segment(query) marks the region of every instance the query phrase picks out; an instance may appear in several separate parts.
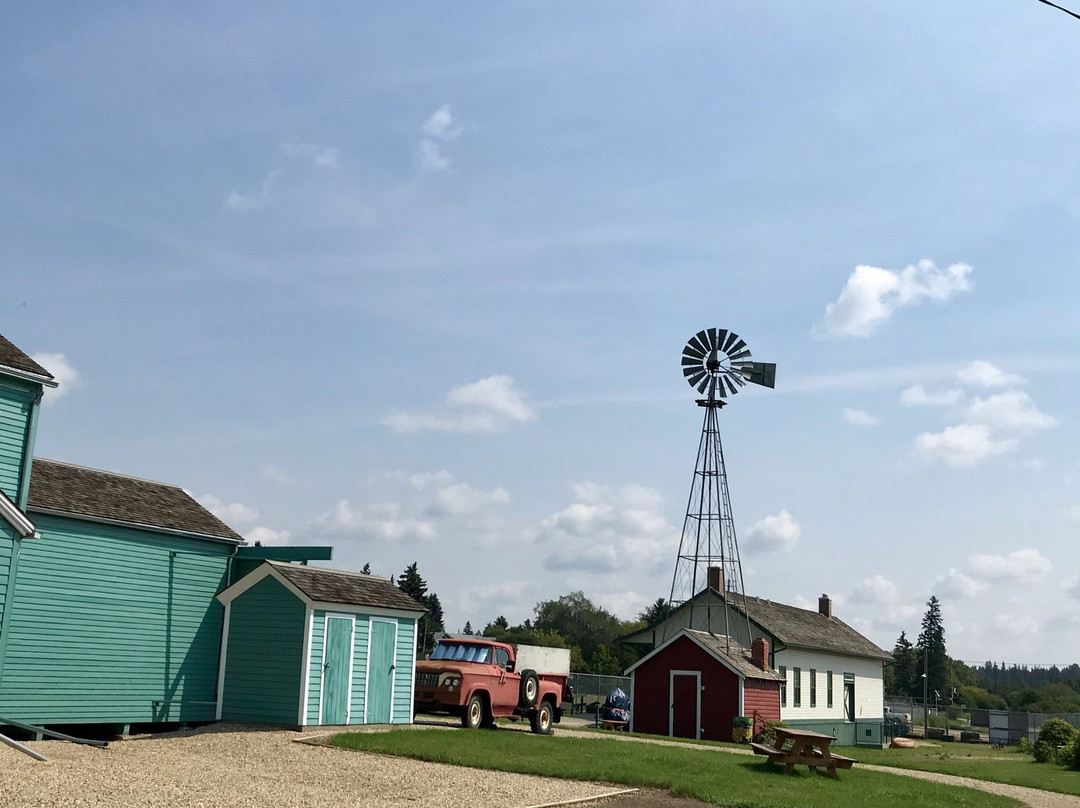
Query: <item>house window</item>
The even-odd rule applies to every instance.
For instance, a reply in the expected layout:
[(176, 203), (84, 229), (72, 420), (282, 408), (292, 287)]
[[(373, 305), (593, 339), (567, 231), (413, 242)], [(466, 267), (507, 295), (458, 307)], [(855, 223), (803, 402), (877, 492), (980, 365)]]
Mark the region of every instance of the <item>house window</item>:
[(833, 671), (827, 671), (827, 708), (833, 708)]
[(810, 696), (810, 707), (812, 708), (816, 707), (816, 669), (810, 669), (809, 672)]
[(787, 671), (786, 666), (779, 666), (779, 675), (783, 678), (780, 687), (781, 707), (787, 707)]
[(793, 685), (794, 689), (793, 694), (793, 706), (797, 708), (801, 706), (801, 670), (798, 666), (793, 669)]

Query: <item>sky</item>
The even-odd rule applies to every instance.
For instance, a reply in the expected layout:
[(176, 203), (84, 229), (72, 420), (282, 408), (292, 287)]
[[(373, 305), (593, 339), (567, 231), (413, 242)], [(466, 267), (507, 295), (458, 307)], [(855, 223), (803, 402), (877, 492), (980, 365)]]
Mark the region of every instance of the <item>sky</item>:
[(837, 615), (889, 650), (902, 630), (915, 637), (929, 596), (941, 598), (948, 650), (955, 658), (1042, 664), (1080, 662), (1080, 459), (1074, 397), (1080, 386), (1080, 105), (1080, 22), (1033, 0), (892, 4), (824, 1), (815, 3), (215, 3), (7, 4), (1, 12), (0, 87), (0, 331), (60, 379), (40, 418), (37, 455), (179, 484), (252, 542), (334, 545), (334, 567), (397, 575), (412, 561), (443, 603), (448, 629), (530, 617), (536, 604), (576, 590), (627, 620), (670, 590), (703, 415), (680, 372), (681, 347), (700, 328), (725, 327), (745, 338), (756, 360), (777, 363), (776, 389), (746, 389), (719, 414), (747, 593), (812, 608), (828, 592)]

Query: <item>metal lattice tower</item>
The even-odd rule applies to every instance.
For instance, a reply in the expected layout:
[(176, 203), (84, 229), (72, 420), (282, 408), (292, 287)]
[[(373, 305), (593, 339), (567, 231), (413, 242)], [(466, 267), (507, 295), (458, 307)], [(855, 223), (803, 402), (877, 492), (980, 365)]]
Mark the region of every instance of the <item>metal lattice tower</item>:
[(745, 342), (732, 332), (721, 329), (706, 329), (693, 336), (684, 349), (682, 362), (684, 375), (692, 386), (707, 397), (696, 402), (705, 412), (693, 478), (668, 603), (672, 611), (689, 602), (709, 585), (724, 592), (723, 606), (715, 605), (710, 597), (691, 603), (686, 625), (705, 625), (710, 633), (722, 634), (730, 639), (738, 613), (734, 612), (729, 602), (741, 607), (748, 642), (751, 635), (743, 579), (717, 414), (725, 404), (724, 399), (749, 382), (772, 388), (775, 381), (775, 364), (752, 362)]

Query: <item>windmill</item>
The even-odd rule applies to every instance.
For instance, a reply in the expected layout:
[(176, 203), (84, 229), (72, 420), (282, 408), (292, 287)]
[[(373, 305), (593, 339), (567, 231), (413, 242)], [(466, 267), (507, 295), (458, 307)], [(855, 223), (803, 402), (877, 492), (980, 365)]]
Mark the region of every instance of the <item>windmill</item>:
[(725, 406), (727, 397), (735, 394), (748, 383), (774, 388), (776, 364), (754, 362), (745, 342), (736, 334), (725, 329), (710, 328), (699, 332), (689, 339), (682, 353), (683, 374), (689, 384), (706, 397), (695, 401), (705, 412), (695, 469), (669, 599), (669, 610), (673, 611), (691, 600), (708, 585), (724, 593), (722, 619), (711, 598), (704, 598), (700, 604), (692, 601), (685, 625), (696, 627), (695, 610), (704, 610), (704, 623), (710, 633), (721, 633), (730, 639), (734, 627), (728, 604), (732, 599), (741, 605), (746, 621), (746, 644), (750, 642), (750, 628), (747, 614), (742, 572), (717, 417), (718, 410)]

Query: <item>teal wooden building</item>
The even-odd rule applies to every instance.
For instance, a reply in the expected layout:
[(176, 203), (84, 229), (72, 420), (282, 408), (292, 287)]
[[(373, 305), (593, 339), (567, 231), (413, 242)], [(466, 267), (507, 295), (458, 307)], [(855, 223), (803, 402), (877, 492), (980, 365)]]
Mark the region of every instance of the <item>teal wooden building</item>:
[[(33, 457), (42, 392), (57, 383), (44, 368), (0, 335), (0, 717), (41, 725), (105, 724), (122, 730), (134, 724), (214, 721), (222, 713), (219, 691), (226, 609), (216, 597), (233, 580), (267, 559), (296, 560), (329, 559), (329, 548), (272, 548), (243, 546), (243, 538), (177, 486)], [(229, 661), (242, 669), (245, 657), (237, 653)], [(291, 714), (283, 723), (297, 723)]]
[(218, 694), (219, 719), (300, 726), (381, 723), (411, 723), (417, 622), (425, 608), (384, 578), (363, 574), (266, 561), (217, 596), (225, 606), (225, 629)]

